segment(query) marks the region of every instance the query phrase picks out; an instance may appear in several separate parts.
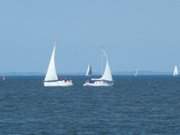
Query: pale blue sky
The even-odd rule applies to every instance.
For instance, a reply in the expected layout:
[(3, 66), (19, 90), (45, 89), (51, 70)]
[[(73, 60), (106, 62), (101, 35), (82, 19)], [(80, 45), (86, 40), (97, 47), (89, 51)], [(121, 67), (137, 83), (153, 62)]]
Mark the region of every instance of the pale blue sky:
[(85, 72), (88, 63), (92, 64), (93, 68), (98, 72), (100, 72), (102, 67), (102, 54), (100, 50), (102, 48), (106, 49), (109, 55), (112, 69), (114, 72), (123, 71), (132, 71), (137, 68), (141, 70), (164, 71), (168, 71), (172, 70), (172, 65), (180, 63), (180, 0), (0, 0), (0, 72), (44, 72), (46, 71), (53, 45), (53, 41), (57, 40), (57, 68), (59, 72), (70, 73)]

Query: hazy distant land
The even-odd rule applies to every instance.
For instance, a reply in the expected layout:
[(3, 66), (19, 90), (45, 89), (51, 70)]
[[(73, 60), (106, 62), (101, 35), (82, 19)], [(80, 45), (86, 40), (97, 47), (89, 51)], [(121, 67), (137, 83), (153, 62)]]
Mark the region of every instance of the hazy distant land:
[[(0, 73), (0, 76), (44, 76), (45, 74), (46, 73), (34, 72), (6, 72), (4, 73)], [(138, 71), (138, 75), (170, 75), (173, 73), (171, 72), (160, 72), (156, 71), (158, 72), (154, 71)], [(134, 75), (135, 73), (135, 71), (123, 71), (119, 72), (113, 72), (113, 75)], [(72, 76), (77, 75), (83, 75), (86, 73), (57, 73), (60, 75), (74, 75)], [(102, 73), (92, 73), (95, 75), (99, 75)]]

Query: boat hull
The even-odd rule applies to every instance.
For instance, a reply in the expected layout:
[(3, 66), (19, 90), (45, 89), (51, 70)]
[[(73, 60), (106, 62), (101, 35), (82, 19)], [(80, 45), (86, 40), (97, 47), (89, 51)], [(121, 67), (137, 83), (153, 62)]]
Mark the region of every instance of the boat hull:
[(93, 81), (95, 82), (86, 82), (82, 85), (84, 86), (97, 87), (108, 87), (113, 86), (113, 82), (97, 81)]
[(73, 82), (70, 80), (63, 80), (61, 81), (56, 81), (48, 82), (44, 82), (44, 87), (68, 87), (73, 86)]

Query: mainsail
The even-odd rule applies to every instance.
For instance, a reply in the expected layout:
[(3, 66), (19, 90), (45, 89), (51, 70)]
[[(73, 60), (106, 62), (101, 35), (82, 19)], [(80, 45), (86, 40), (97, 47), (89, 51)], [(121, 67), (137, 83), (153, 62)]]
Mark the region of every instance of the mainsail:
[(178, 67), (179, 66), (175, 65), (173, 73), (173, 76), (175, 76), (179, 75), (178, 68)]
[(104, 72), (102, 76), (102, 77), (95, 79), (95, 78), (91, 80), (102, 80), (109, 81), (113, 81), (111, 70), (109, 63), (108, 57), (105, 51), (104, 52), (104, 53), (106, 57), (106, 64)]
[(106, 61), (106, 66), (104, 72), (104, 73), (101, 78), (101, 80), (112, 81), (113, 81), (112, 76), (111, 69), (110, 68), (108, 58)]
[(92, 75), (92, 68), (89, 64), (86, 72), (86, 76), (88, 76)]
[(55, 58), (56, 46), (54, 46), (51, 57), (48, 68), (46, 76), (44, 80), (45, 81), (54, 81), (58, 80), (58, 77), (56, 71), (55, 62)]

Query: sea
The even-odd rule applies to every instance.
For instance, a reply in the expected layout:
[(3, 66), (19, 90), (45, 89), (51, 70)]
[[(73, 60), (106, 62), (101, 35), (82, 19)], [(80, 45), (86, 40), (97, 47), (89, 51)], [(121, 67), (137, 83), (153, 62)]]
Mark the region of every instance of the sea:
[(95, 88), (82, 86), (86, 78), (82, 76), (66, 76), (66, 78), (72, 78), (75, 86), (66, 88), (56, 87), (58, 88), (47, 88), (43, 87), (43, 76), (12, 76), (6, 77), (6, 80), (0, 80), (0, 135), (180, 135), (180, 77), (173, 77), (163, 75), (165, 76), (114, 76), (114, 87), (101, 87)]

